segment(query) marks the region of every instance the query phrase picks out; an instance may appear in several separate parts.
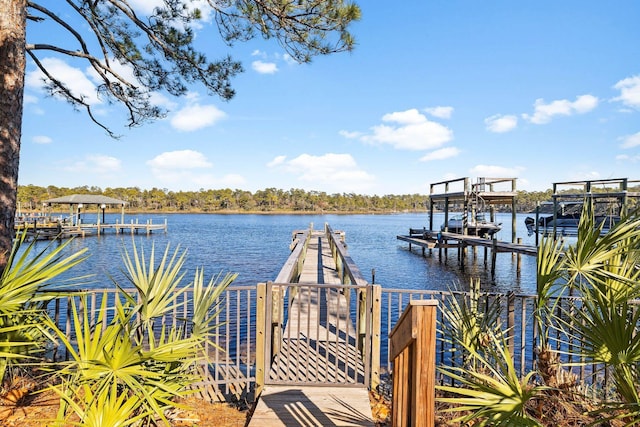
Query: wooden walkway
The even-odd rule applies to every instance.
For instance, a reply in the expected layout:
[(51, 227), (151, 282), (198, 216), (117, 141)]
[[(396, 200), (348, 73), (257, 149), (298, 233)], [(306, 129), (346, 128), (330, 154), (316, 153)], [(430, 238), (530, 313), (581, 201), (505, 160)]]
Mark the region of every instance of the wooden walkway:
[(299, 286), (290, 287), (296, 292), (288, 307), (288, 319), (281, 335), (279, 351), (275, 355), (269, 368), (265, 388), (260, 396), (249, 423), (249, 427), (285, 426), (374, 426), (368, 391), (365, 385), (365, 370), (360, 352), (356, 345), (356, 329), (349, 314), (346, 291), (338, 274), (336, 266), (324, 232), (313, 231), (310, 236), (301, 273), (298, 280)]

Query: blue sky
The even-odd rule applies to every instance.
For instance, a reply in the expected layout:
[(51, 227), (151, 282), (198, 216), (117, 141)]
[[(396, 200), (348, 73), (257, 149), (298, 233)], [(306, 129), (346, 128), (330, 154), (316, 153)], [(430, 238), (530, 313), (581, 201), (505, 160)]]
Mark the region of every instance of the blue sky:
[[(516, 177), (519, 190), (535, 191), (549, 189), (553, 182), (616, 178), (640, 179), (640, 3), (636, 0), (603, 1), (575, 0), (526, 2), (504, 1), (406, 1), (396, 2), (361, 1), (362, 19), (351, 27), (358, 44), (353, 52), (315, 58), (311, 64), (294, 64), (275, 40), (257, 40), (228, 47), (221, 44), (213, 27), (204, 27), (197, 40), (212, 59), (229, 54), (243, 63), (246, 71), (232, 82), (238, 94), (228, 103), (207, 95), (203, 87), (194, 85), (186, 98), (157, 97), (172, 110), (165, 119), (129, 130), (118, 108), (95, 102), (94, 107), (122, 138), (113, 141), (83, 113), (60, 100), (45, 97), (33, 63), (27, 67), (19, 183), (37, 185), (159, 188), (186, 190), (227, 188), (254, 191), (270, 187), (361, 194), (428, 194), (430, 183), (462, 177)], [(47, 53), (41, 57), (79, 92), (92, 97), (94, 83), (86, 66)], [(28, 42), (35, 43), (51, 38), (35, 26), (28, 28)], [(131, 0), (142, 12), (153, 4), (153, 0)]]

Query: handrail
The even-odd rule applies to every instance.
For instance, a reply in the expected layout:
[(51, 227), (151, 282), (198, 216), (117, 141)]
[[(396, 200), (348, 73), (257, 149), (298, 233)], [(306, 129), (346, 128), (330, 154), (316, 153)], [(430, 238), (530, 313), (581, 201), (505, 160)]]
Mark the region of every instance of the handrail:
[(435, 424), (435, 367), (437, 300), (411, 300), (390, 334), (391, 356), (393, 360), (392, 426), (433, 427)]
[(297, 282), (302, 270), (302, 265), (305, 259), (306, 251), (311, 235), (310, 230), (301, 231), (296, 233), (292, 243), (293, 248), (287, 260), (278, 274), (275, 280), (278, 283), (292, 283)]
[(368, 282), (362, 275), (358, 267), (347, 252), (347, 251), (342, 241), (337, 240), (336, 235), (327, 222), (325, 225), (325, 232), (336, 264), (336, 268), (343, 284), (352, 284), (360, 286), (365, 286)]

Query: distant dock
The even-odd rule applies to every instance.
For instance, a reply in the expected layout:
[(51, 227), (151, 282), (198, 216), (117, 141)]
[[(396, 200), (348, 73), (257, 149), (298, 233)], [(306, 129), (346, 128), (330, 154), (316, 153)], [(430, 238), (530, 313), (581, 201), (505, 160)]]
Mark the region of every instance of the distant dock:
[(167, 232), (167, 219), (160, 223), (149, 220), (144, 222), (134, 221), (127, 223), (84, 223), (68, 225), (61, 222), (57, 223), (41, 223), (35, 222), (16, 225), (16, 232), (23, 231), (27, 233), (27, 237), (32, 239), (43, 240), (59, 238), (84, 237), (104, 235), (108, 232), (119, 234), (144, 234), (149, 235), (156, 231)]
[(446, 257), (447, 249), (457, 249), (459, 262), (463, 267), (465, 261), (467, 249), (470, 247), (475, 252), (479, 246), (484, 249), (484, 259), (488, 261), (489, 257), (488, 251), (491, 250), (491, 271), (492, 277), (495, 277), (496, 265), (496, 258), (498, 253), (510, 253), (518, 255), (517, 270), (520, 273), (520, 255), (537, 256), (537, 247), (518, 243), (512, 243), (479, 237), (446, 232), (438, 232), (424, 229), (410, 229), (408, 235), (398, 235), (397, 239), (409, 243), (409, 251), (414, 245), (422, 248), (422, 255), (425, 256), (427, 250), (438, 249), (440, 257), (444, 251)]
[[(125, 223), (125, 211), (126, 201), (101, 195), (81, 194), (75, 194), (47, 200), (42, 204), (45, 209), (53, 205), (69, 205), (69, 213), (67, 217), (54, 217), (49, 213), (23, 216), (19, 215), (16, 219), (15, 228), (16, 233), (23, 231), (27, 233), (27, 238), (40, 239), (46, 239), (80, 237), (99, 236), (109, 232), (115, 232), (115, 234), (144, 234), (149, 235), (155, 231), (167, 232), (167, 220), (161, 223), (153, 223), (151, 219), (141, 222), (137, 219)], [(114, 223), (105, 222), (105, 212), (107, 208), (116, 206), (121, 209), (121, 218)], [(91, 212), (91, 206), (95, 209), (95, 222), (85, 222), (87, 214)]]
[[(429, 211), (429, 228), (416, 229), (411, 228), (408, 235), (398, 235), (396, 239), (409, 242), (409, 250), (413, 244), (422, 248), (422, 255), (426, 256), (426, 250), (438, 249), (440, 256), (446, 256), (448, 249), (457, 249), (460, 264), (464, 269), (467, 248), (471, 247), (475, 254), (478, 247), (484, 248), (485, 263), (489, 258), (488, 250), (491, 250), (491, 275), (495, 278), (496, 266), (496, 257), (498, 253), (505, 252), (517, 255), (517, 271), (520, 273), (521, 255), (537, 256), (537, 247), (521, 244), (522, 238), (516, 238), (515, 232), (516, 228), (515, 199), (517, 195), (515, 178), (479, 178), (477, 183), (472, 184), (469, 178), (465, 177), (431, 184), (430, 188)], [(512, 242), (499, 241), (494, 237), (478, 236), (472, 235), (468, 232), (466, 218), (476, 218), (478, 212), (489, 209), (491, 223), (495, 223), (495, 212), (493, 207), (497, 205), (506, 205), (511, 207), (512, 219)], [(462, 211), (464, 219), (461, 226), (462, 234), (449, 232), (449, 212), (452, 207)], [(445, 218), (441, 231), (436, 231), (434, 221), (434, 210), (436, 205), (441, 205)]]

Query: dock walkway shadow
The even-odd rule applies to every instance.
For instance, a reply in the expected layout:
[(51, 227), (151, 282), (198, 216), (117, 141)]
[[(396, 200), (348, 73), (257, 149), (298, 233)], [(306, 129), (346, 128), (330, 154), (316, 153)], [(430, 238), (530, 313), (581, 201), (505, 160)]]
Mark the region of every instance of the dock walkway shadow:
[[(371, 412), (370, 407), (360, 408), (344, 399), (345, 388), (313, 387), (304, 387), (294, 388), (282, 386), (270, 386), (268, 391), (261, 396), (262, 405), (256, 409), (251, 418), (250, 426), (325, 427), (346, 427), (350, 426), (373, 427), (374, 425), (366, 411)], [(358, 389), (359, 394), (365, 394), (365, 401), (368, 401), (367, 391), (363, 389)], [(358, 399), (361, 403), (364, 399)]]

